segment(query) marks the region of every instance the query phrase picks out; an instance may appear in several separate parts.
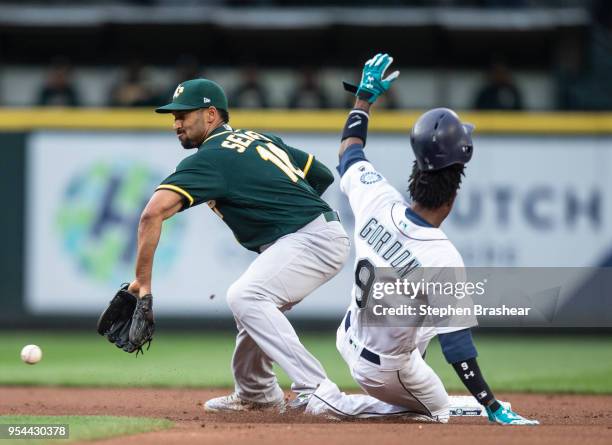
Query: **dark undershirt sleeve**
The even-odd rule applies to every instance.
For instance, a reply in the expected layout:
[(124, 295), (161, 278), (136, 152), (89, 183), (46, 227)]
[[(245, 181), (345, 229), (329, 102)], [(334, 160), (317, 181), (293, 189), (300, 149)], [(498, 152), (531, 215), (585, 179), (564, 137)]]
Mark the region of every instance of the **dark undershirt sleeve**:
[(350, 146), (345, 150), (339, 161), (339, 165), (337, 166), (337, 170), (342, 177), (350, 166), (357, 162), (362, 161), (367, 161), (362, 145), (357, 143)]

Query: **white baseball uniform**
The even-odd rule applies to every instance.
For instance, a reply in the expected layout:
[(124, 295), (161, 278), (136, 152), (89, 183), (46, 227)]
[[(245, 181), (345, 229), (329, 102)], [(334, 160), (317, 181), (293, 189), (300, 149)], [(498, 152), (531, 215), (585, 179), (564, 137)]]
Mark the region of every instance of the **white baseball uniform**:
[[(449, 399), (441, 380), (422, 358), (429, 342), (437, 333), (457, 331), (466, 327), (422, 327), (368, 326), (364, 321), (365, 312), (362, 292), (358, 284), (353, 284), (349, 308), (337, 332), (337, 347), (350, 369), (353, 378), (370, 397), (362, 395), (346, 395), (338, 390), (337, 386), (328, 380), (321, 384), (307, 406), (307, 412), (314, 414), (329, 412), (346, 416), (368, 417), (393, 414), (412, 415), (416, 418), (447, 422), (449, 413)], [(464, 267), (461, 255), (441, 230), (430, 225), (411, 210), (401, 194), (367, 161), (361, 160), (351, 165), (342, 176), (341, 189), (348, 197), (355, 219), (356, 277), (362, 276), (360, 268), (384, 267), (397, 269), (419, 267)]]

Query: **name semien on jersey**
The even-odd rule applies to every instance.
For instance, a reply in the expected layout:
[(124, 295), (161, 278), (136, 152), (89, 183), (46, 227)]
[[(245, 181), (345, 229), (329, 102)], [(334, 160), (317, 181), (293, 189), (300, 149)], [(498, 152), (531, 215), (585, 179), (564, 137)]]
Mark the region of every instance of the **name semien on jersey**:
[(419, 261), (408, 248), (398, 241), (394, 231), (389, 230), (375, 218), (371, 217), (363, 226), (359, 232), (359, 237), (369, 244), (374, 252), (394, 269), (401, 279), (413, 270), (422, 265)]

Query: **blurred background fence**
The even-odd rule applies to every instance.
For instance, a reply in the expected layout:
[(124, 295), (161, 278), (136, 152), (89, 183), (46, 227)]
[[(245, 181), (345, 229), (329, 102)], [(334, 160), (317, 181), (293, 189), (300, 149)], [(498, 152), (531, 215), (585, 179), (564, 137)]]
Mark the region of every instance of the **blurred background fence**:
[(92, 106), (150, 106), (166, 99), (180, 80), (201, 75), (223, 80), (235, 107), (329, 108), (345, 106), (348, 99), (337, 87), (339, 79), (359, 76), (358, 64), (379, 50), (393, 54), (403, 74), (384, 106), (390, 108), (428, 108), (442, 104), (458, 109), (567, 110), (609, 110), (612, 106), (612, 47), (610, 39), (612, 8), (606, 0), (379, 0), (375, 4), (365, 1), (209, 0), (27, 1), (0, 1), (0, 103), (8, 106), (47, 105)]

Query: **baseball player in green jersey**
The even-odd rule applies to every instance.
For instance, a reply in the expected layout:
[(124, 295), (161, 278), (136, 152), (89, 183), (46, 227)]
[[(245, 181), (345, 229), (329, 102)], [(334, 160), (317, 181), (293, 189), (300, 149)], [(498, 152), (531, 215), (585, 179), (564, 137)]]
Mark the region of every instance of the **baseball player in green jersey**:
[(241, 411), (255, 409), (284, 407), (284, 395), (273, 372), (272, 363), (277, 362), (293, 381), (292, 389), (299, 394), (311, 394), (326, 376), (320, 362), (305, 349), (283, 312), (302, 300), (306, 296), (338, 273), (348, 256), (350, 243), (336, 213), (319, 197), (333, 181), (333, 174), (312, 155), (288, 146), (278, 137), (247, 130), (235, 130), (230, 127), (226, 95), (219, 85), (207, 79), (195, 79), (178, 84), (171, 103), (155, 110), (159, 113), (173, 113), (174, 127), (182, 147), (198, 150), (180, 162), (176, 170), (159, 185), (142, 213), (138, 231), (138, 248), (135, 279), (127, 290), (141, 297), (150, 295), (153, 258), (160, 237), (162, 222), (179, 212), (204, 203), (228, 225), (241, 245), (260, 254), (227, 292), (227, 302), (235, 318), (238, 331), (232, 366), (235, 383), (235, 393), (205, 402), (207, 411)]

